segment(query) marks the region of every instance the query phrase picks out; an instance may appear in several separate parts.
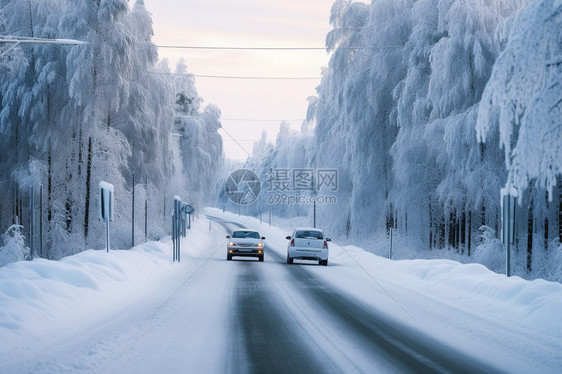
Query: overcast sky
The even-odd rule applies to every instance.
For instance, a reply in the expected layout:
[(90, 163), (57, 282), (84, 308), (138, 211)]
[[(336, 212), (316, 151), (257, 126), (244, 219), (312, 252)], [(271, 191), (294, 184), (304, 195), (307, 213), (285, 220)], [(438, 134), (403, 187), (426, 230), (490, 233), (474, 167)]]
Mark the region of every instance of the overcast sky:
[[(318, 77), (318, 80), (255, 80), (196, 78), (196, 86), (200, 95), (205, 99), (204, 105), (214, 103), (222, 109), (224, 149), (228, 159), (245, 159), (252, 152), (253, 140), (260, 138), (262, 130), (266, 129), (271, 140), (275, 139), (280, 122), (233, 121), (229, 119), (251, 119), (290, 120), (305, 118), (308, 97), (315, 94), (315, 89), (320, 82), (321, 67), (328, 65), (328, 56), (325, 50), (275, 51), (243, 50), (200, 50), (159, 48), (159, 57), (170, 59), (172, 70), (179, 58), (184, 56), (189, 72), (198, 75), (292, 77)], [(146, 9), (152, 14), (155, 35), (153, 41), (158, 45), (263, 47), (324, 47), (326, 34), (330, 31), (329, 15), (334, 0), (145, 0)], [(299, 129), (302, 121), (291, 121), (292, 128)], [(244, 149), (234, 142), (226, 132), (230, 133)]]

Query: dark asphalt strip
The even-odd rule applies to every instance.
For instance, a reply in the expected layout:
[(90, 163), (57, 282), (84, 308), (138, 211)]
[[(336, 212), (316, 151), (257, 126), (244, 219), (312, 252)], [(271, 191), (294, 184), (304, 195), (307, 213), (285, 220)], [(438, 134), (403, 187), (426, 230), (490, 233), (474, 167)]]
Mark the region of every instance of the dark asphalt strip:
[[(302, 288), (303, 292), (309, 293), (310, 299), (318, 303), (324, 312), (328, 312), (347, 325), (354, 335), (363, 340), (363, 345), (379, 355), (383, 352), (390, 362), (402, 373), (499, 373), (499, 370), (477, 360), (456, 349), (436, 341), (429, 336), (419, 331), (400, 324), (394, 320), (367, 307), (358, 301), (329, 289), (317, 279), (297, 265), (288, 265), (294, 277), (307, 287)], [(276, 253), (267, 253), (283, 263), (284, 258)]]
[(241, 269), (235, 288), (235, 314), (234, 323), (238, 328), (234, 335), (235, 339), (233, 343), (236, 349), (244, 349), (245, 354), (238, 357), (239, 363), (238, 368), (246, 367), (248, 373), (316, 373), (327, 372), (318, 356), (300, 335), (295, 334), (295, 324), (287, 320), (286, 315), (271, 298), (268, 292), (260, 268), (264, 265), (254, 262), (238, 262)]
[[(236, 261), (231, 264), (240, 267), (240, 272), (234, 286), (234, 293), (233, 323), (234, 327), (232, 347), (234, 365), (232, 371), (236, 373), (319, 373), (326, 372), (317, 356), (319, 351), (314, 352), (311, 347), (304, 342), (302, 336), (296, 335), (294, 323), (287, 321), (286, 316), (271, 298), (269, 294), (267, 285), (261, 272), (263, 264), (252, 261)], [(220, 224), (228, 231), (232, 225), (242, 229), (245, 225), (223, 220), (217, 217), (207, 216), (207, 218)]]

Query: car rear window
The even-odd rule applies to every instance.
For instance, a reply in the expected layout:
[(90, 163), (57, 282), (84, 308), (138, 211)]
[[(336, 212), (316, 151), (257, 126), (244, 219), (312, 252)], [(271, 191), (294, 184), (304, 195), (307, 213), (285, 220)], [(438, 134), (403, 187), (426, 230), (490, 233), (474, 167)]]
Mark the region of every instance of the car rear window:
[(295, 236), (296, 238), (309, 239), (323, 239), (323, 237), (322, 232), (318, 231), (315, 231), (304, 230), (300, 231), (297, 231)]

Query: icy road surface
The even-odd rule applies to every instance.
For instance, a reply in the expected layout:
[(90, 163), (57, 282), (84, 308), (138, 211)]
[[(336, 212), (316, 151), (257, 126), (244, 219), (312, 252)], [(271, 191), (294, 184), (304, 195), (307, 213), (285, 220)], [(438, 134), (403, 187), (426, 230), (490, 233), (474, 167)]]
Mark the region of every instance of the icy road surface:
[[(9, 345), (3, 337), (0, 353), (0, 373), (328, 373), (451, 372), (455, 373), (532, 372), (556, 372), (561, 362), (561, 343), (557, 333), (549, 334), (516, 325), (509, 329), (477, 313), (481, 309), (467, 310), (460, 290), (458, 301), (439, 298), (440, 289), (419, 288), (402, 273), (393, 278), (373, 272), (363, 265), (363, 251), (341, 250), (334, 243), (328, 268), (304, 261), (291, 265), (285, 264), (286, 231), (261, 225), (261, 234), (267, 237), (265, 262), (240, 258), (226, 262), (225, 235), (237, 227), (258, 225), (254, 219), (220, 217), (219, 211), (211, 211), (210, 222), (200, 218), (182, 245), (182, 263), (161, 265), (168, 269), (152, 277), (147, 273), (142, 288), (124, 297), (108, 296), (110, 300), (106, 306), (91, 306), (92, 313), (83, 312), (65, 321), (52, 317), (53, 325), (45, 327), (43, 334), (21, 328), (22, 332), (41, 337), (32, 341), (24, 337)], [(439, 272), (440, 267), (457, 266), (435, 260), (430, 267), (412, 264), (412, 272)], [(479, 305), (482, 310), (493, 310), (494, 305)]]

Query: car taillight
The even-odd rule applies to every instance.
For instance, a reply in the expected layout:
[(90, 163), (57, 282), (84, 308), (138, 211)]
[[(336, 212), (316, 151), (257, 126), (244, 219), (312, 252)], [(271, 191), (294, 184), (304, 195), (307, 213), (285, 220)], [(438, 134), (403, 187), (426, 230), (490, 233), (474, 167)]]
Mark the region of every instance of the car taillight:
[(294, 247), (295, 245), (295, 243), (294, 238), (293, 238), (290, 243), (291, 244), (289, 245)]
[(327, 249), (328, 248), (328, 244), (327, 241), (324, 241), (323, 246), (324, 249)]

